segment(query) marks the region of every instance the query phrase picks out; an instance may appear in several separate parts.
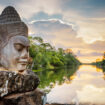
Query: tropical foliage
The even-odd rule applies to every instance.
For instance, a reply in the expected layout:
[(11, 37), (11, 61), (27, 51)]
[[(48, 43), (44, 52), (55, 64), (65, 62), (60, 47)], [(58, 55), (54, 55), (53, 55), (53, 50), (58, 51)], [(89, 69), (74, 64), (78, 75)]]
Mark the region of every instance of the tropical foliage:
[(96, 62), (91, 63), (98, 66), (105, 66), (105, 52), (104, 52), (102, 60), (98, 60), (97, 58)]
[(32, 70), (36, 71), (34, 70), (39, 70), (43, 68), (50, 69), (55, 69), (59, 67), (74, 65), (77, 65), (81, 63), (77, 60), (77, 58), (72, 54), (74, 53), (64, 53), (64, 50), (62, 48), (58, 48), (58, 50), (57, 50), (52, 46), (48, 43), (45, 43), (41, 37), (29, 37), (30, 43), (31, 43), (29, 51), (30, 51), (30, 56), (32, 57), (33, 61), (32, 66), (29, 66), (33, 69)]

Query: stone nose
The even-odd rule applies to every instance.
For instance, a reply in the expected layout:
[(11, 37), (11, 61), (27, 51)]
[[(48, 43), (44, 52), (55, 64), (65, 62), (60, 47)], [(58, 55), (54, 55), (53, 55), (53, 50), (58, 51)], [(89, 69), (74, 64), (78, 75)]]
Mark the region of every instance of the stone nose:
[(29, 51), (28, 53), (27, 49), (25, 49), (22, 51), (21, 58), (26, 59), (28, 59), (29, 55)]

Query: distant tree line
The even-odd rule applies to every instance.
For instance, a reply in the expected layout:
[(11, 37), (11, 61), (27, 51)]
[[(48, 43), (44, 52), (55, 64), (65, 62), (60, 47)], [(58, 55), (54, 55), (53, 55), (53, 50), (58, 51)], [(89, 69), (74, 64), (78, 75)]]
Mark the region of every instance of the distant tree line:
[(29, 48), (30, 55), (33, 61), (34, 62), (30, 65), (28, 66), (34, 70), (40, 70), (42, 68), (51, 69), (55, 69), (59, 67), (74, 65), (76, 65), (80, 64), (79, 60), (75, 57), (73, 53), (65, 53), (63, 49), (62, 48), (58, 48), (58, 50), (57, 50), (49, 43), (45, 43), (41, 37), (29, 37), (30, 43), (30, 50)]
[(94, 62), (91, 64), (98, 66), (105, 66), (105, 52), (104, 52), (102, 60), (100, 60), (96, 59), (96, 62)]

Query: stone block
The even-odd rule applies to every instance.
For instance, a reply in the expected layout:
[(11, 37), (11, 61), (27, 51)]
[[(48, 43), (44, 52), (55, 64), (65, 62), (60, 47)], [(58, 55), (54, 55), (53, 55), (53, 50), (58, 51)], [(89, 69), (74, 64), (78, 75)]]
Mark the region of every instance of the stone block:
[(38, 89), (36, 89), (36, 90), (28, 92), (22, 93), (13, 94), (3, 97), (0, 101), (0, 105), (45, 105), (43, 103), (45, 102), (43, 102), (45, 95), (42, 91), (41, 91)]
[(2, 97), (9, 94), (14, 93), (18, 93), (31, 91), (37, 88), (37, 87), (39, 83), (39, 78), (35, 75), (33, 71), (29, 70), (29, 72), (27, 69), (27, 72), (23, 74), (11, 71), (0, 71), (0, 97)]

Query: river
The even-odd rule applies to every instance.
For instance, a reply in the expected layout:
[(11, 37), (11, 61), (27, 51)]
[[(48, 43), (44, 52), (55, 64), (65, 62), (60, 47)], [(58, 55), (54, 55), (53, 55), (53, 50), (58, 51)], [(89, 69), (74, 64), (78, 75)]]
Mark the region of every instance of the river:
[[(47, 92), (47, 103), (52, 104), (52, 103), (65, 104), (85, 105), (105, 105), (105, 76), (103, 70), (100, 68), (95, 67), (97, 66), (87, 65), (82, 65), (77, 68), (71, 68), (64, 70), (65, 69), (60, 70), (63, 72), (59, 72), (56, 74), (56, 71), (55, 74), (53, 70), (53, 72), (49, 74), (49, 78), (48, 78), (46, 78), (46, 75), (42, 78), (44, 78), (45, 76), (46, 80), (44, 80), (45, 84), (48, 84), (44, 86), (41, 87)], [(56, 75), (55, 78), (55, 82), (54, 79), (53, 75)], [(42, 75), (44, 75), (43, 72)], [(51, 80), (49, 81), (48, 79), (49, 79)], [(50, 75), (52, 74), (53, 76)], [(60, 74), (60, 78), (59, 76)], [(49, 82), (47, 82), (48, 80)]]

